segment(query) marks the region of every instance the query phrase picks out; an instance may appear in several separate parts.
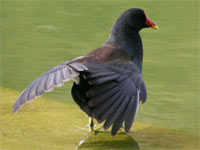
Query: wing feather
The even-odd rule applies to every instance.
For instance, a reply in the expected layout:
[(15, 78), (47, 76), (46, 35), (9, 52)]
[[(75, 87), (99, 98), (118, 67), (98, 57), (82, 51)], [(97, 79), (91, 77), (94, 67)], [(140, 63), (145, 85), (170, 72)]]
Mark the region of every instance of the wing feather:
[(110, 99), (107, 99), (105, 103), (100, 103), (102, 104), (98, 105), (94, 108), (92, 112), (92, 116), (98, 116), (104, 112), (111, 107), (112, 103), (113, 105), (117, 98), (118, 99), (119, 98), (121, 94), (118, 92), (117, 93), (113, 95)]
[(90, 79), (99, 77), (103, 77), (108, 76), (115, 75), (115, 72), (100, 72), (96, 73), (90, 74), (87, 76), (87, 79)]
[(125, 121), (125, 130), (127, 133), (130, 129), (133, 123), (137, 113), (139, 104), (139, 91), (137, 91), (137, 96), (135, 98), (134, 103), (131, 109), (131, 110), (128, 115)]
[(64, 85), (64, 82), (71, 80), (75, 80), (76, 83), (79, 76), (79, 72), (85, 70), (87, 70), (87, 67), (84, 65), (80, 63), (75, 63), (74, 65), (72, 61), (69, 61), (59, 65), (51, 69), (39, 77), (39, 78), (32, 82), (32, 84), (25, 89), (20, 95), (13, 106), (13, 109), (15, 113), (24, 105), (26, 101), (31, 101), (36, 97), (40, 97), (45, 92), (49, 92), (53, 90), (55, 86), (56, 87), (59, 87)]
[(30, 91), (27, 98), (27, 101), (30, 102), (33, 100), (35, 91), (36, 91), (37, 85), (38, 84), (32, 84)]
[(108, 129), (117, 118), (121, 113), (124, 109), (129, 100), (129, 97), (125, 97), (122, 102), (117, 109), (115, 109), (111, 115), (107, 118), (104, 124), (104, 129)]
[(132, 107), (134, 100), (133, 102), (132, 98), (129, 98), (129, 101), (123, 111), (114, 123), (112, 127), (111, 133), (113, 134), (111, 135), (115, 135), (119, 129), (122, 125), (123, 121), (125, 120), (127, 116), (130, 111), (130, 110)]
[(53, 80), (54, 78), (54, 74), (52, 73), (50, 73), (47, 78), (45, 84), (45, 92), (49, 92), (53, 90), (54, 88), (53, 84), (54, 86), (53, 82), (54, 83), (53, 81), (55, 80)]
[(88, 103), (88, 106), (92, 107), (97, 105), (101, 103), (113, 95), (118, 91), (118, 88), (116, 87), (112, 89), (107, 91), (107, 92), (104, 93), (100, 95), (95, 96), (97, 97), (92, 97)]
[(111, 89), (112, 88), (116, 87), (117, 84), (114, 82), (106, 82), (106, 83), (98, 85), (99, 86), (94, 86), (87, 91), (86, 94), (87, 97), (90, 98), (100, 94), (106, 91)]
[(104, 83), (108, 81), (115, 80), (121, 76), (117, 74), (113, 74), (115, 75), (102, 77), (96, 78), (95, 78), (89, 81), (89, 84), (92, 85), (98, 85)]
[[(125, 122), (125, 131), (129, 131), (132, 124), (134, 120), (138, 109), (140, 97), (146, 100), (146, 90), (144, 82), (142, 78), (141, 72), (139, 70), (136, 65), (130, 62), (121, 62), (117, 64), (113, 63), (104, 63), (92, 64), (88, 65), (88, 73), (86, 79), (91, 86), (91, 87), (86, 93), (89, 99), (88, 106), (92, 108), (91, 115), (100, 123), (105, 121), (104, 125), (104, 129), (108, 128), (113, 124), (111, 132), (112, 136), (116, 134), (123, 122)], [(139, 94), (141, 89), (144, 93)]]
[(107, 110), (97, 117), (97, 121), (100, 123), (104, 121), (113, 111), (117, 108), (124, 98), (123, 94), (122, 96), (121, 94), (120, 96), (114, 104)]

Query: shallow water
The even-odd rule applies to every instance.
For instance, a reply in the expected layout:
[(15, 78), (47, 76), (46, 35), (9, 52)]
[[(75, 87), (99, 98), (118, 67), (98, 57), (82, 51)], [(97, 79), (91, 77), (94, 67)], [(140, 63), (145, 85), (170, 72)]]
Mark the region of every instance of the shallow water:
[[(143, 74), (148, 90), (148, 100), (144, 105), (140, 105), (139, 112), (135, 120), (154, 127), (142, 131), (140, 139), (136, 139), (134, 134), (128, 137), (136, 141), (140, 147), (142, 145), (154, 147), (156, 145), (167, 149), (168, 141), (174, 137), (170, 144), (171, 148), (185, 148), (176, 146), (181, 143), (174, 130), (181, 133), (184, 141), (191, 141), (184, 137), (199, 137), (199, 67), (198, 63), (199, 59), (199, 34), (199, 1), (150, 1), (134, 1), (128, 0), (122, 1), (106, 0), (98, 0), (94, 1), (88, 0), (76, 0), (68, 1), (61, 0), (57, 1), (53, 0), (47, 2), (46, 0), (28, 1), (20, 0), (14, 1), (9, 0), (7, 1), (1, 1), (2, 6), (1, 13), (2, 23), (1, 32), (2, 36), (1, 57), (1, 86), (19, 91), (21, 91), (41, 74), (50, 68), (62, 62), (84, 54), (101, 45), (108, 37), (111, 26), (116, 17), (125, 10), (131, 7), (136, 7), (143, 8), (148, 16), (159, 26), (160, 30), (156, 31), (149, 29), (145, 29), (140, 32), (143, 40), (144, 53)], [(69, 82), (62, 88), (57, 89), (51, 93), (45, 94), (46, 97), (65, 103), (74, 103), (70, 95), (70, 88), (73, 83)], [(86, 141), (86, 148), (90, 147)], [(107, 145), (99, 144), (99, 147)], [(102, 139), (100, 136), (97, 141)], [(147, 133), (151, 131), (151, 135)]]

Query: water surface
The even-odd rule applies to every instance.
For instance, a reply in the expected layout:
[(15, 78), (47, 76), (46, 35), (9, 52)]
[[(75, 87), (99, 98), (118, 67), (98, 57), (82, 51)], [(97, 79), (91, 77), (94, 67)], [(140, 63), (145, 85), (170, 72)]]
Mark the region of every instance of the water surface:
[[(140, 32), (143, 40), (144, 54), (143, 75), (148, 89), (148, 100), (144, 105), (140, 105), (139, 111), (136, 122), (147, 125), (151, 126), (142, 130), (140, 134), (132, 134), (127, 137), (132, 138), (140, 146), (146, 147), (167, 149), (167, 145), (170, 145), (172, 149), (183, 148), (187, 149), (181, 146), (182, 142), (189, 141), (188, 145), (197, 145), (198, 138), (199, 134), (199, 67), (198, 63), (199, 57), (199, 1), (144, 1), (138, 1), (126, 0), (122, 1), (106, 0), (74, 0), (70, 1), (61, 0), (57, 1), (53, 0), (49, 1), (42, 0), (32, 1), (19, 0), (13, 1), (9, 0), (7, 1), (1, 1), (1, 15), (2, 23), (1, 32), (2, 36), (1, 57), (1, 87), (8, 88), (20, 92), (36, 78), (44, 72), (54, 66), (67, 60), (87, 53), (93, 49), (99, 47), (108, 38), (111, 26), (117, 16), (130, 7), (136, 7), (143, 8), (148, 16), (159, 26), (160, 30), (145, 29)], [(45, 97), (66, 105), (74, 104), (70, 94), (70, 88), (73, 82), (69, 82), (63, 87), (55, 90), (54, 92), (45, 94)], [(73, 122), (79, 126), (85, 126), (87, 119), (85, 117), (85, 121)], [(34, 139), (33, 141), (40, 144), (45, 145), (41, 140)], [(11, 112), (9, 105), (5, 105), (5, 110)], [(81, 118), (85, 116), (82, 112), (76, 117)], [(64, 131), (52, 128), (59, 134)], [(5, 118), (4, 128), (8, 127)], [(79, 139), (75, 139), (74, 143), (79, 143)], [(44, 134), (38, 132), (39, 136), (43, 136)], [(57, 145), (61, 144), (62, 140), (55, 144)], [(74, 107), (78, 112), (78, 107)], [(13, 117), (10, 113), (9, 117)], [(88, 132), (84, 132), (86, 136)], [(195, 140), (195, 144), (191, 143)], [(178, 148), (176, 144), (180, 144)], [(88, 147), (86, 140), (86, 147)], [(101, 136), (98, 140), (101, 140)], [(134, 132), (139, 133), (139, 131)]]

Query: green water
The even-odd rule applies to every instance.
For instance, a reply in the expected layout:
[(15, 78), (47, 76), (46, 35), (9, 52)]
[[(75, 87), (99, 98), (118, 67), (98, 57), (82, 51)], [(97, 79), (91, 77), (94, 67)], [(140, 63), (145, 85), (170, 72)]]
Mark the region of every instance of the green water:
[[(143, 74), (148, 90), (148, 99), (146, 103), (140, 106), (136, 121), (166, 129), (167, 130), (160, 129), (156, 130), (151, 128), (148, 130), (142, 130), (141, 133), (147, 136), (136, 135), (137, 140), (131, 133), (133, 140), (139, 145), (154, 146), (149, 144), (149, 139), (157, 141), (161, 136), (163, 140), (159, 140), (157, 145), (162, 145), (171, 139), (175, 139), (170, 144), (172, 148), (180, 142), (173, 137), (178, 135), (170, 130), (175, 130), (186, 136), (192, 135), (190, 139), (199, 135), (199, 50), (199, 8), (199, 1), (164, 1), (158, 0), (149, 2), (144, 0), (140, 1), (126, 0), (122, 1), (112, 0), (52, 0), (48, 1), (44, 0), (1, 0), (1, 86), (19, 91), (21, 91), (27, 86), (36, 78), (44, 72), (54, 66), (67, 60), (87, 53), (95, 48), (99, 47), (108, 38), (111, 26), (117, 16), (127, 9), (133, 7), (143, 8), (148, 16), (159, 26), (160, 30), (145, 29), (141, 31), (144, 50)], [(46, 97), (65, 103), (74, 103), (70, 95), (70, 88), (73, 82), (69, 82), (64, 87), (57, 89), (51, 93), (45, 94)], [(169, 129), (171, 137), (164, 136)], [(89, 147), (86, 140), (86, 148)], [(104, 145), (98, 144), (100, 148)]]

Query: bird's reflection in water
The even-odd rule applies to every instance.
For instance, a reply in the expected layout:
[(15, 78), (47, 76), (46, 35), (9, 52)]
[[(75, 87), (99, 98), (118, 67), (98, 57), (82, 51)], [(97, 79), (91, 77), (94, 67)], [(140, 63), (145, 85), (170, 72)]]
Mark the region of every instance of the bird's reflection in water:
[(105, 131), (101, 131), (101, 132), (95, 135), (96, 134), (91, 134), (86, 137), (85, 139), (81, 140), (79, 144), (76, 148), (76, 149), (81, 150), (139, 150), (139, 146), (137, 142), (129, 135), (122, 132), (117, 134), (116, 136), (112, 137), (109, 132)]

